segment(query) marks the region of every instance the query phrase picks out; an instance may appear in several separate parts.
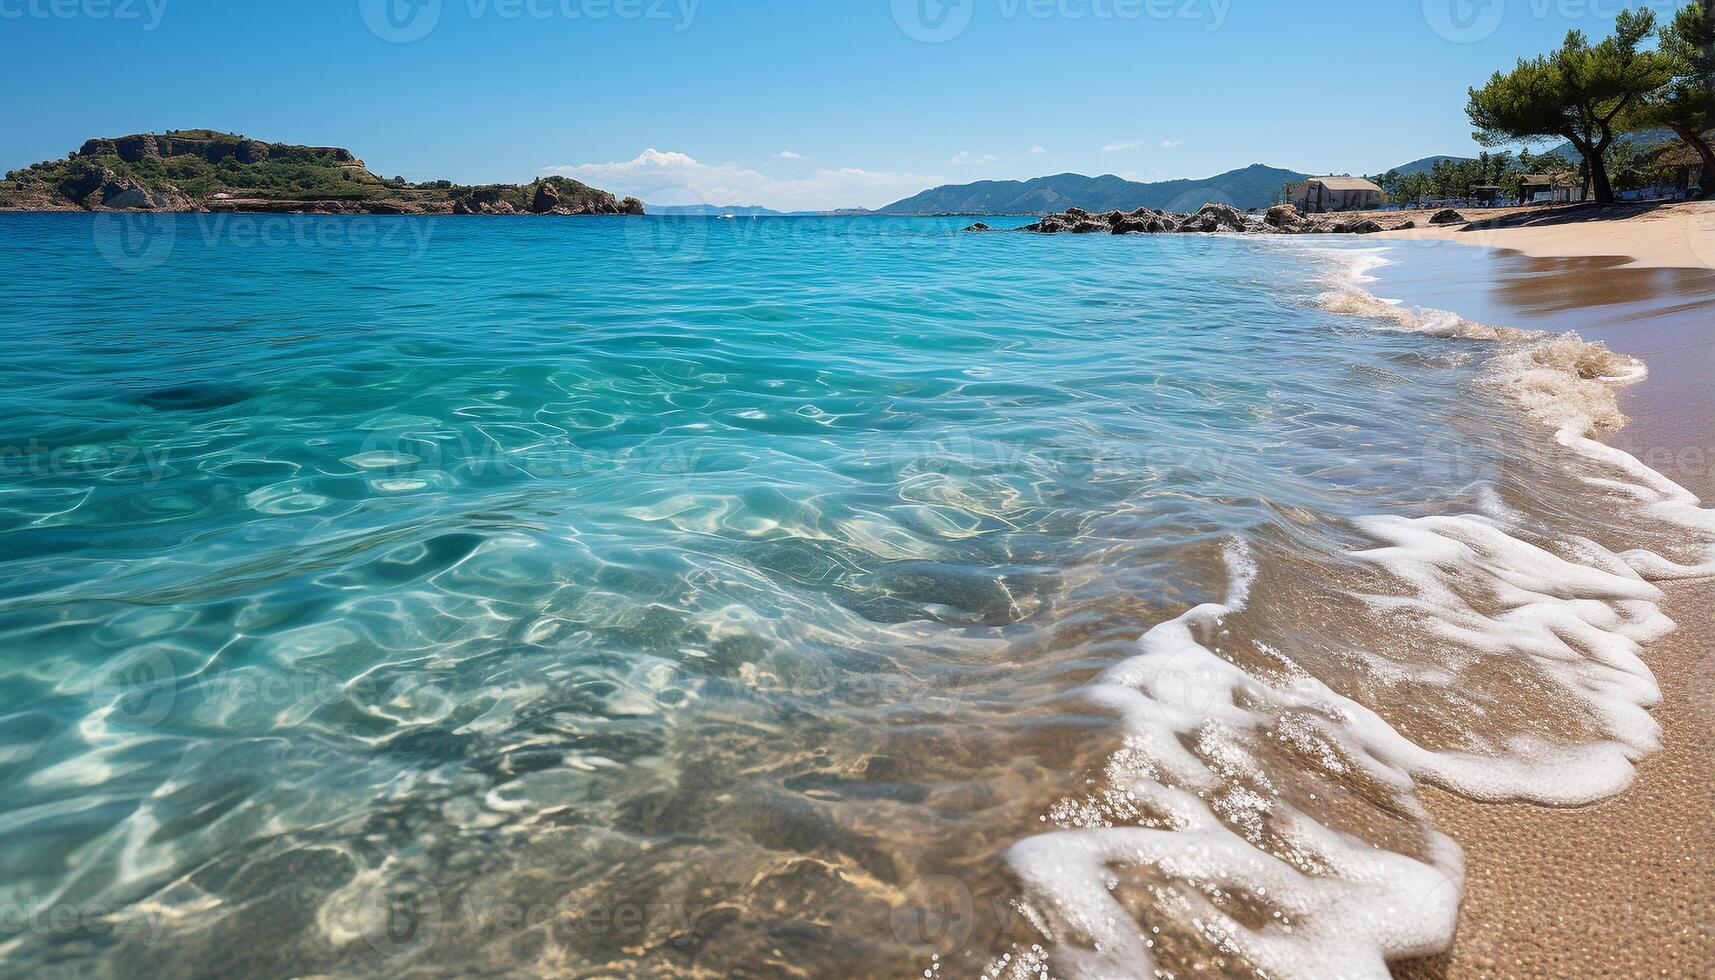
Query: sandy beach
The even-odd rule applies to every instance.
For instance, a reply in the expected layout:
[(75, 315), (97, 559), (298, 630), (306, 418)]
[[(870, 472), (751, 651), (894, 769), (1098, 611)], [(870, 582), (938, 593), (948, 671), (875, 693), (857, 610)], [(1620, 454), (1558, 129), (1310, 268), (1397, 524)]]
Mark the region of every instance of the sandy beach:
[[(1691, 977), (1715, 974), (1715, 903), (1706, 884), (1715, 878), (1715, 788), (1708, 776), (1715, 755), (1715, 629), (1707, 611), (1715, 600), (1715, 584), (1706, 580), (1664, 584), (1664, 612), (1680, 626), (1677, 632), (1647, 648), (1644, 655), (1660, 684), (1664, 700), (1654, 713), (1663, 728), (1663, 749), (1639, 763), (1636, 781), (1626, 792), (1591, 806), (1567, 809), (1479, 803), (1430, 787), (1421, 796), (1438, 824), (1466, 850), (1468, 886), (1457, 943), (1447, 954), (1395, 965), (1399, 978)], [(1715, 342), (1706, 302), (1715, 290), (1715, 276), (1644, 274), (1639, 269), (1709, 269), (1715, 257), (1715, 204), (1682, 204), (1630, 211), (1616, 220), (1557, 220), (1467, 231), (1456, 227), (1391, 232), (1388, 237), (1448, 240), (1502, 248), (1525, 254), (1495, 253), (1511, 285), (1484, 296), (1482, 314), (1538, 328), (1578, 328), (1611, 318), (1603, 338), (1613, 348), (1645, 358), (1652, 377), (1628, 391), (1622, 402), (1635, 423), (1608, 439), (1707, 498), (1715, 438), (1715, 413), (1706, 402), (1686, 399), (1683, 364), (1707, 386), (1707, 360)], [(1590, 301), (1576, 310), (1562, 307), (1571, 278)], [(1648, 301), (1648, 313), (1603, 316), (1606, 302), (1619, 308)], [(1623, 256), (1631, 260), (1594, 261), (1594, 256)]]
[(1446, 240), (1513, 250), (1537, 258), (1627, 257), (1627, 265), (1638, 268), (1688, 268), (1715, 269), (1715, 202), (1686, 202), (1656, 205), (1631, 205), (1605, 209), (1582, 205), (1554, 208), (1467, 209), (1460, 212), (1471, 220), (1466, 224), (1425, 227), (1425, 212), (1376, 212), (1368, 214), (1390, 229), (1410, 219), (1421, 227), (1383, 232), (1380, 237), (1407, 240)]
[(1715, 600), (1715, 586), (1707, 583), (1669, 586), (1664, 611), (1681, 629), (1645, 653), (1664, 695), (1655, 713), (1663, 729), (1663, 751), (1641, 762), (1636, 783), (1625, 794), (1589, 807), (1565, 810), (1478, 803), (1429, 787), (1420, 794), (1438, 825), (1466, 850), (1468, 888), (1456, 946), (1448, 954), (1398, 965), (1393, 973), (1402, 980), (1453, 980), (1457, 978), (1642, 977), (1690, 978), (1715, 973), (1715, 903), (1707, 884), (1715, 878), (1715, 787), (1709, 779), (1709, 761), (1715, 757), (1715, 636), (1707, 611)]

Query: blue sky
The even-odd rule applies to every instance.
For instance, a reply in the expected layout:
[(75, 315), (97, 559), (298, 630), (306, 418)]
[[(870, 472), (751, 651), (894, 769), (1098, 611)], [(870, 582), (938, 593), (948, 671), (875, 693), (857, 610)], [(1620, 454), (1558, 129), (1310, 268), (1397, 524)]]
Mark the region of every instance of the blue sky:
[(208, 126), (275, 141), (348, 146), (384, 176), (519, 182), (553, 170), (657, 203), (763, 204), (787, 209), (882, 205), (933, 184), (1067, 172), (1114, 173), (1141, 180), (1204, 176), (1258, 162), (1315, 172), (1371, 172), (1430, 154), (1476, 152), (1463, 111), (1466, 87), (1519, 57), (1552, 48), (1573, 25), (1597, 36), (1611, 28), (1620, 0), (290, 0), (0, 0), (0, 169), (61, 156), (90, 136)]

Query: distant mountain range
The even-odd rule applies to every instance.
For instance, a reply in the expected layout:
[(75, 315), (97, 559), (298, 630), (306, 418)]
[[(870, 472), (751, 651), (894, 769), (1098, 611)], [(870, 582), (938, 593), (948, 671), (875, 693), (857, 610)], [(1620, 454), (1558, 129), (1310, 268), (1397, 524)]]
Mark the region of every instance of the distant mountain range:
[[(1681, 139), (1670, 129), (1655, 129), (1619, 134), (1616, 138), (1616, 142), (1625, 141), (1630, 143), (1639, 150), (1653, 147), (1666, 143), (1677, 143)], [(1575, 146), (1569, 140), (1548, 152), (1557, 154), (1575, 165), (1580, 161), (1581, 157)]]
[(1222, 203), (1245, 209), (1268, 206), (1286, 183), (1301, 181), (1311, 175), (1257, 164), (1202, 180), (1184, 179), (1153, 183), (1133, 182), (1114, 175), (1094, 177), (1069, 173), (1023, 181), (987, 181), (938, 187), (884, 207), (875, 213), (892, 215), (965, 214), (982, 215), (1056, 213), (1075, 206), (1092, 211), (1129, 210), (1144, 206), (1169, 211), (1193, 211), (1207, 203)]
[[(1622, 134), (1616, 139), (1628, 141), (1640, 149), (1656, 146), (1660, 144), (1678, 142), (1678, 137), (1672, 130), (1657, 129)], [(1443, 161), (1458, 163), (1470, 162), (1476, 158), (1453, 156), (1432, 156), (1394, 168), (1402, 176), (1431, 172), (1436, 164)], [(1575, 166), (1582, 157), (1572, 143), (1566, 142), (1545, 152), (1558, 155)]]
[[(1222, 203), (1246, 210), (1272, 205), (1285, 183), (1302, 181), (1314, 175), (1259, 164), (1200, 180), (1178, 180), (1150, 183), (1130, 181), (1114, 175), (1095, 177), (1068, 173), (1022, 181), (986, 181), (937, 187), (885, 207), (874, 213), (892, 215), (960, 214), (969, 215), (1049, 214), (1076, 207), (1091, 211), (1133, 210), (1141, 206), (1177, 212), (1192, 212), (1206, 203)], [(1474, 158), (1439, 154), (1391, 168), (1403, 176), (1430, 172), (1441, 161), (1464, 162)], [(1627, 135), (1640, 147), (1675, 139), (1670, 130)], [(1553, 151), (1575, 163), (1579, 156), (1569, 143)]]
[(737, 216), (784, 216), (790, 214), (803, 214), (815, 212), (784, 212), (760, 206), (725, 206), (705, 204), (687, 205), (660, 205), (645, 203), (646, 213), (653, 215), (692, 216), (723, 216), (729, 214)]
[(1436, 165), (1443, 162), (1460, 163), (1468, 162), (1475, 158), (1469, 158), (1457, 156), (1444, 155), (1427, 157), (1392, 169), (1402, 177), (1423, 174), (1431, 173)]

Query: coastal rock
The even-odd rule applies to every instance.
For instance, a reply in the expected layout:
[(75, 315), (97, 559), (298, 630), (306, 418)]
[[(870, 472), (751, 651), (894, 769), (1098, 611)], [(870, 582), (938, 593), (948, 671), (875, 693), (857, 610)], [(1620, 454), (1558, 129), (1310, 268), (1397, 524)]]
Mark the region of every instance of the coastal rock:
[(112, 209), (143, 210), (155, 210), (160, 206), (156, 199), (145, 187), (131, 180), (115, 180), (104, 185), (100, 190), (100, 206)]
[(1428, 219), (1431, 225), (1440, 225), (1462, 223), (1467, 220), (1461, 213), (1453, 209), (1444, 209), (1437, 212)]
[(1244, 214), (1229, 205), (1211, 203), (1205, 205), (1185, 220), (1178, 229), (1181, 232), (1201, 232), (1210, 233), (1222, 231), (1243, 232), (1248, 229)]
[(134, 163), (147, 158), (159, 158), (161, 154), (156, 137), (151, 134), (138, 134), (113, 140), (115, 154), (128, 163)]
[(1295, 206), (1290, 204), (1280, 204), (1269, 208), (1263, 220), (1266, 225), (1285, 232), (1295, 232), (1302, 229), (1304, 221)]
[(620, 201), (620, 213), (635, 216), (641, 216), (645, 214), (645, 207), (643, 202), (639, 198), (629, 196)]
[(1350, 226), (1348, 230), (1350, 233), (1363, 235), (1381, 232), (1385, 230), (1381, 224), (1373, 219), (1363, 219)]
[(540, 215), (551, 213), (561, 206), (561, 200), (558, 190), (553, 184), (543, 181), (538, 181), (535, 185), (533, 194), (529, 208), (531, 213)]
[(118, 180), (118, 176), (110, 169), (105, 167), (91, 168), (76, 169), (59, 184), (58, 191), (66, 199), (81, 206), (90, 206), (87, 199), (103, 187)]
[(1227, 204), (1209, 203), (1190, 216), (1142, 207), (1127, 212), (1118, 210), (1095, 214), (1075, 207), (1059, 214), (1050, 214), (1019, 230), (1041, 234), (1109, 232), (1116, 235), (1177, 233), (1231, 233), (1255, 235), (1329, 233), (1349, 231), (1349, 227), (1309, 218), (1290, 205), (1278, 205), (1264, 213), (1245, 213)]
[(246, 140), (241, 142), (239, 146), (234, 153), (234, 157), (239, 162), (247, 165), (263, 162), (269, 158), (270, 150), (267, 144), (254, 140)]
[(982, 222), (978, 222), (964, 229), (967, 232), (985, 232), (993, 230), (992, 227)]

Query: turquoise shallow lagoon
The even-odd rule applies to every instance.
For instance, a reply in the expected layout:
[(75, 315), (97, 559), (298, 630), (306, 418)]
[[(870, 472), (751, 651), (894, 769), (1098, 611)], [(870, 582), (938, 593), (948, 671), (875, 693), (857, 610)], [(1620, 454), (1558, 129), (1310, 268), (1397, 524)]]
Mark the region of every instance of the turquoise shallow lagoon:
[[(1073, 929), (1021, 911), (1040, 883), (1009, 849), (1045, 828), (1116, 820), (1113, 799), (1077, 811), (1127, 739), (1112, 710), (1079, 693), (1157, 624), (1249, 588), (1221, 656), (1269, 682), (1308, 677), (1376, 710), (1420, 743), (1499, 752), (1518, 731), (1579, 744), (1602, 727), (1572, 699), (1541, 720), (1504, 702), (1518, 678), (1410, 632), (1357, 597), (1405, 587), (1350, 552), (1377, 545), (1371, 517), (1423, 518), (1505, 502), (1538, 524), (1591, 513), (1543, 432), (1479, 382), (1485, 348), (1327, 312), (1317, 302), (1363, 246), (1182, 237), (1066, 238), (961, 234), (961, 219), (530, 219), (0, 214), (0, 693), (0, 964), (67, 975), (902, 975), (942, 963), (962, 977)], [(1238, 758), (1201, 729), (1184, 734), (1221, 784), (1206, 799), (1274, 798), (1414, 861), (1439, 862), (1436, 837), (1394, 786), (1283, 754)], [(1174, 918), (1173, 888), (1121, 875), (1166, 926), (1152, 955), (1183, 966), (1226, 955)], [(1268, 807), (1211, 807), (1269, 852)], [(1204, 705), (1206, 675), (1189, 673), (1183, 707)], [(1248, 911), (1199, 897), (1259, 931)]]

